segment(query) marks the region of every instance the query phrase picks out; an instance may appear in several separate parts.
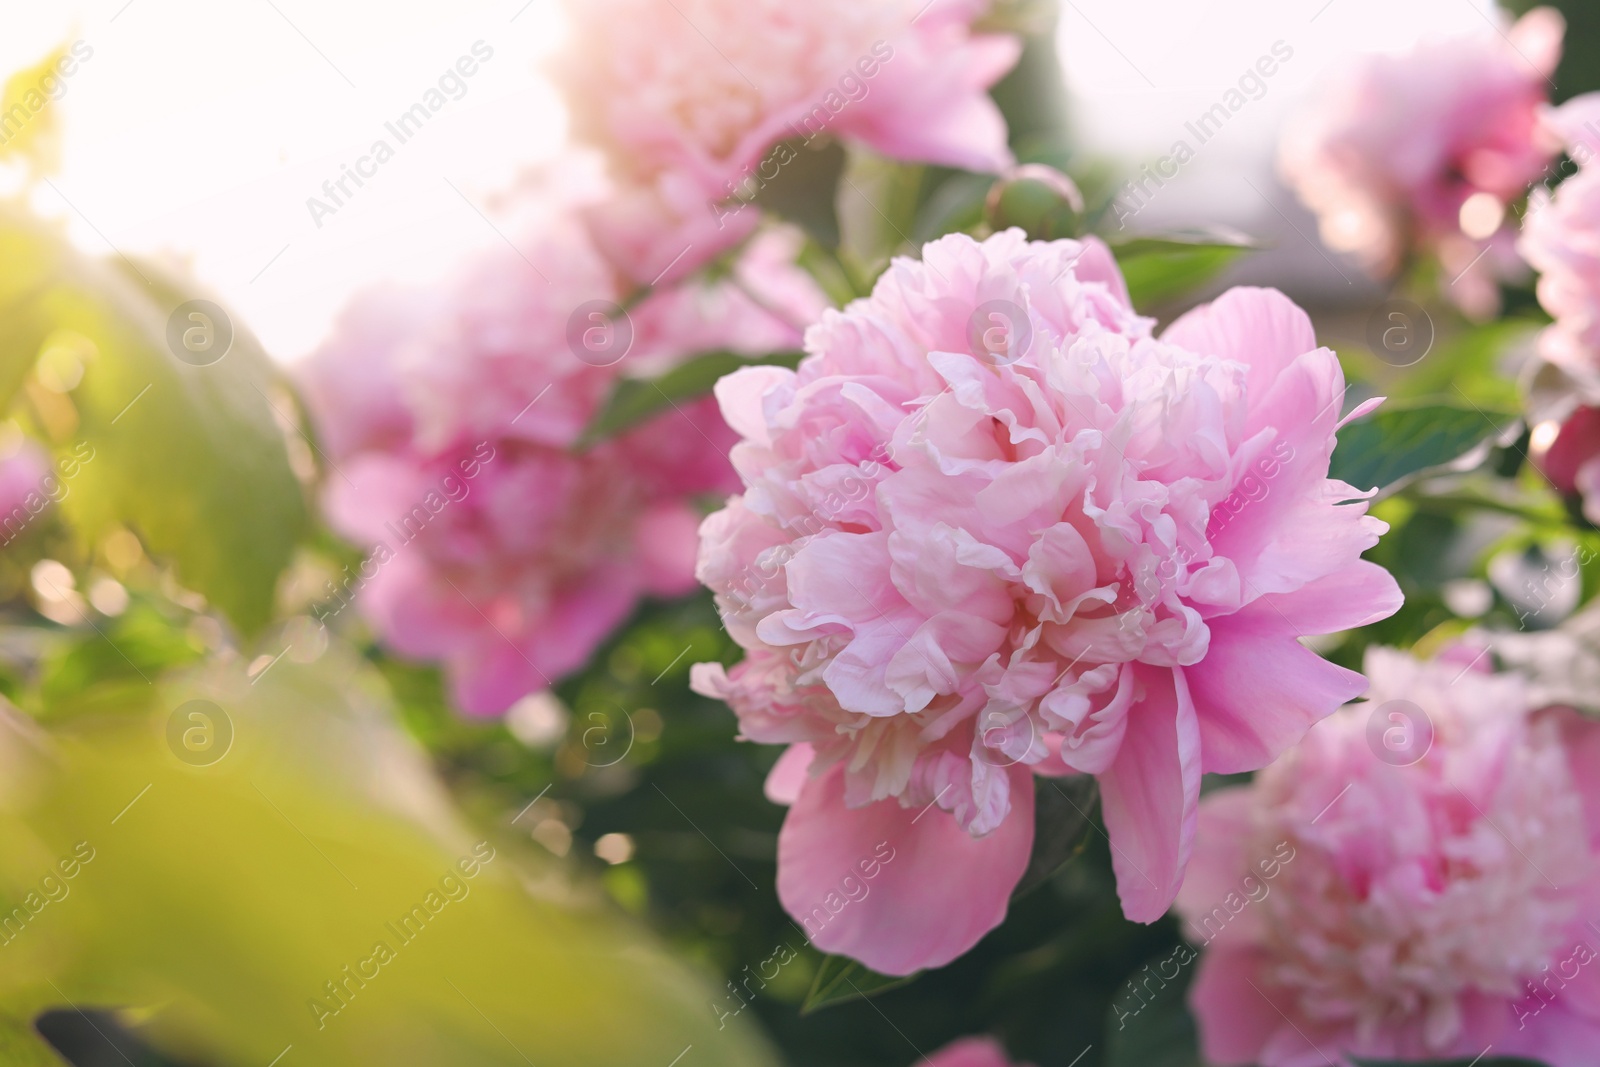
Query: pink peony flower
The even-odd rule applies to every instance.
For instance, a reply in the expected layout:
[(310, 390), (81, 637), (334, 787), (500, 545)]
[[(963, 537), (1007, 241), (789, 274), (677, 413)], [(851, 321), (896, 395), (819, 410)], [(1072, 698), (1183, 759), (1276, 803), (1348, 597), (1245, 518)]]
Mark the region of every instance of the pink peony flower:
[(677, 596), (692, 590), (700, 496), (726, 493), (737, 484), (725, 454), (734, 439), (709, 400), (684, 404), (592, 449), (578, 450), (577, 442), (625, 371), (653, 374), (704, 348), (756, 353), (798, 345), (798, 327), (823, 301), (781, 256), (795, 241), (783, 232), (757, 239), (732, 281), (660, 290), (623, 315), (618, 282), (575, 225), (550, 224), (527, 253), (500, 249), (475, 262), (437, 296), (387, 291), (358, 304), (304, 373), (308, 397), (332, 463), (324, 504), (334, 528), (372, 550), (370, 559), (330, 590), (318, 613), (326, 619), (353, 597), (383, 639), (402, 655), (444, 663), (455, 702), (466, 712), (491, 715), (580, 667), (645, 596)]
[(923, 262), (896, 260), (868, 297), (810, 328), (800, 369), (754, 368), (724, 378), (716, 390), (724, 416), (743, 439), (731, 454), (746, 490), (702, 525), (699, 577), (715, 591), (728, 632), (748, 653), (739, 665), (699, 664), (695, 688), (731, 704), (746, 739), (794, 746), (775, 769), (769, 795), (793, 804), (779, 839), (778, 895), (818, 946), (894, 975), (949, 962), (1000, 922), (1029, 857), (1033, 833), (1033, 771), (1097, 775), (1125, 913), (1147, 923), (1162, 915), (1183, 879), (1203, 771), (1237, 772), (1263, 766), (1365, 685), (1360, 676), (1322, 661), (1297, 639), (1361, 625), (1396, 611), (1401, 595), (1388, 572), (1359, 558), (1386, 527), (1367, 515), (1362, 492), (1326, 477), (1345, 386), (1335, 354), (1317, 346), (1308, 317), (1277, 291), (1238, 289), (1176, 322), (1159, 341), (1132, 308), (1111, 253), (1098, 241), (1033, 243), (1013, 229), (980, 243), (956, 234), (925, 246)]
[(1556, 321), (1540, 335), (1539, 354), (1574, 377), (1592, 402), (1600, 402), (1600, 246), (1600, 168), (1590, 165), (1600, 148), (1600, 93), (1590, 93), (1543, 113), (1544, 126), (1580, 167), (1557, 188), (1553, 196), (1543, 187), (1533, 193), (1518, 250), (1539, 273), (1538, 300)]
[(759, 212), (746, 206), (757, 188), (794, 159), (789, 150), (768, 154), (780, 142), (836, 135), (898, 158), (994, 172), (1011, 163), (1004, 120), (985, 92), (1016, 63), (1022, 45), (1014, 36), (974, 33), (970, 25), (989, 8), (988, 0), (895, 0), (864, 4), (847, 0), (818, 0), (802, 5), (730, 0), (573, 0), (566, 6), (574, 31), (560, 70), (579, 136), (607, 151), (618, 187), (614, 196), (589, 210), (600, 248), (637, 281), (650, 284), (669, 268), (674, 279), (742, 240), (755, 226)]
[(1535, 428), (1530, 455), (1534, 464), (1561, 495), (1581, 497), (1583, 514), (1592, 522), (1600, 524), (1600, 407), (1578, 407), (1561, 423), (1542, 424)]
[(9, 544), (28, 527), (31, 522), (52, 503), (63, 498), (66, 491), (53, 470), (49, 456), (41, 446), (25, 437), (16, 443), (16, 449), (0, 460), (0, 546)]
[(1298, 748), (1243, 787), (1213, 793), (1202, 803), (1195, 865), (1178, 901), (1192, 940), (1208, 942), (1190, 996), (1207, 1062), (1272, 1067), (1322, 1067), (1354, 1058), (1467, 1061), (1485, 1054), (1528, 1057), (1555, 1067), (1587, 1067), (1600, 1043), (1600, 935), (1590, 921), (1600, 888), (1600, 725), (1563, 709), (1530, 713), (1520, 678), (1477, 673), (1467, 682), (1457, 663), (1422, 663), (1398, 652), (1374, 648), (1366, 660), (1372, 687), (1367, 703), (1346, 708), (1312, 730)]
[(972, 1037), (958, 1040), (946, 1046), (925, 1059), (926, 1067), (1029, 1067), (1015, 1064), (1009, 1059), (1003, 1046), (993, 1039), (984, 1037)]
[(1370, 271), (1383, 276), (1393, 273), (1414, 246), (1430, 247), (1442, 255), (1454, 280), (1479, 253), (1481, 240), (1501, 234), (1500, 245), (1510, 246), (1497, 215), (1522, 197), (1553, 155), (1553, 146), (1537, 130), (1537, 114), (1560, 56), (1565, 21), (1553, 8), (1537, 8), (1504, 32), (1489, 31), (1423, 44), (1407, 54), (1366, 56), (1350, 67), (1287, 129), (1280, 151), (1280, 172), (1319, 219), (1322, 238), (1330, 248), (1355, 254)]
[(398, 447), (408, 441), (414, 429), (414, 417), (394, 367), (413, 361), (407, 349), (418, 342), (441, 311), (433, 294), (390, 285), (358, 295), (342, 312), (320, 354), (300, 365), (297, 383), (310, 410), (329, 416), (316, 420), (320, 446), (328, 456), (349, 456), (361, 451)]

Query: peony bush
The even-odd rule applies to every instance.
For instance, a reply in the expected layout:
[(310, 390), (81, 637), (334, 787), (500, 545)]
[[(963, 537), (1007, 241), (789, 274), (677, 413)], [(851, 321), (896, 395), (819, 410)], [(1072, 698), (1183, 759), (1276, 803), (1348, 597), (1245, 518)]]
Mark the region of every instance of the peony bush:
[[(89, 224), (116, 256), (81, 253), (53, 102), (90, 49), (64, 48), (6, 79), (0, 109), (0, 397), (0, 765), (0, 946), (7, 949), (0, 1023), (8, 1063), (85, 1062), (106, 1042), (131, 1063), (826, 1067), (1587, 1067), (1600, 1040), (1600, 223), (1600, 47), (1577, 0), (1396, 14), (1370, 53), (1351, 5), (1187, 21), (1173, 6), (1113, 14), (1030, 0), (574, 0), (504, 13), (536, 43), (566, 118), (561, 144), (527, 157), (529, 130), (483, 140), (447, 179), (474, 234), (406, 282), (366, 277), (307, 358), (283, 368), (239, 316), (168, 260), (137, 255), (133, 226)], [(1212, 111), (1253, 113), (1163, 186), (1160, 212), (1118, 212), (1118, 177), (1151, 169), (1098, 143), (1095, 47), (1150, 84), (1126, 107), (1158, 113), (1182, 74), (1161, 50), (1218, 32), (1227, 40), (1318, 27), (1324, 81), (1273, 80), (1282, 110), (1230, 91)], [(430, 136), (468, 115), (515, 115), (527, 97), (476, 81), (472, 103), (443, 108), (460, 63), (421, 98)], [(1274, 118), (1278, 187), (1241, 169), (1253, 132)]]

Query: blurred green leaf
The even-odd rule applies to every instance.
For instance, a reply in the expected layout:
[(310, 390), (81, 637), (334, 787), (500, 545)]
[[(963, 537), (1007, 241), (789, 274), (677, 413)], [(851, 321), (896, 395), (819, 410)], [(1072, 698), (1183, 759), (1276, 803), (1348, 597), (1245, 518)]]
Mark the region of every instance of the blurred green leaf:
[(870, 291), (870, 279), (857, 278), (839, 256), (837, 248), (826, 247), (808, 237), (796, 261), (798, 266), (812, 276), (827, 297), (835, 306), (842, 307), (858, 297)]
[[(9, 938), (0, 1002), (13, 1012), (79, 1005), (133, 1007), (149, 1018), (141, 1033), (161, 1049), (191, 1062), (266, 1064), (292, 1047), (293, 1063), (577, 1067), (671, 1062), (692, 1045), (696, 1064), (765, 1066), (774, 1062), (759, 1035), (740, 1019), (718, 1021), (709, 985), (662, 954), (629, 919), (530, 851), (519, 827), (476, 834), (460, 822), (422, 755), (395, 727), (385, 691), (370, 669), (338, 645), (321, 654), (292, 648), (252, 682), (238, 664), (215, 665), (164, 688), (157, 713), (76, 726), (70, 743), (53, 744), (7, 715), (0, 750), (8, 774), (0, 791), (0, 828), (9, 844), (0, 860), (0, 915), (36, 888), (48, 896)], [(195, 699), (213, 702), (205, 721), (183, 715)]]
[[(1170, 964), (1176, 968), (1183, 957), (1169, 954), (1135, 972), (1119, 990), (1107, 1021), (1107, 1040), (1104, 1067), (1202, 1067), (1195, 1024), (1186, 1007), (1185, 995), (1192, 978), (1195, 964), (1191, 962), (1169, 978), (1163, 969)], [(1193, 949), (1179, 949), (1188, 954), (1192, 961)]]
[(1340, 429), (1330, 468), (1330, 476), (1363, 490), (1376, 487), (1382, 492), (1391, 492), (1412, 479), (1455, 463), (1488, 441), (1499, 437), (1518, 422), (1516, 413), (1441, 402), (1389, 405)]
[(1016, 66), (990, 90), (1006, 121), (1009, 142), (1018, 160), (1064, 166), (1072, 150), (1068, 99), (1062, 88), (1066, 81), (1055, 44), (1056, 5), (1046, 0), (1010, 0), (991, 6), (987, 16), (1001, 32), (1024, 32), (1023, 51)]
[(66, 1063), (34, 1029), (30, 1021), (0, 1012), (0, 1063), (8, 1067), (63, 1067)]
[(830, 1006), (869, 997), (910, 984), (918, 977), (918, 973), (897, 977), (881, 975), (848, 958), (839, 956), (828, 956), (823, 959), (801, 1010), (802, 1015), (809, 1014)]
[(948, 233), (973, 231), (983, 223), (986, 199), (994, 182), (993, 176), (954, 171), (936, 183), (927, 185), (910, 233), (913, 244), (924, 244)]
[(880, 156), (861, 148), (855, 148), (850, 151), (837, 193), (837, 209), (841, 228), (840, 251), (874, 275), (896, 254), (910, 249), (925, 168)]
[(1079, 855), (1093, 831), (1093, 811), (1098, 801), (1098, 790), (1094, 777), (1086, 775), (1075, 775), (1064, 779), (1039, 777), (1036, 781), (1035, 820), (1036, 824), (1033, 848), (1028, 866), (1013, 893), (1013, 898), (1026, 894), (1046, 881), (1066, 864)]
[(1416, 365), (1396, 368), (1383, 363), (1369, 351), (1364, 351), (1363, 374), (1379, 384), (1378, 391), (1396, 400), (1445, 396), (1462, 403), (1468, 400), (1485, 407), (1509, 408), (1521, 405), (1521, 398), (1514, 378), (1502, 372), (1500, 365), (1510, 351), (1532, 339), (1540, 324), (1513, 319), (1476, 326), (1452, 337), (1442, 338)]
[(758, 358), (748, 358), (734, 353), (718, 351), (701, 355), (679, 365), (656, 379), (622, 379), (580, 439), (580, 447), (588, 447), (634, 427), (680, 402), (705, 396), (721, 378), (743, 367), (759, 365), (797, 366), (803, 354), (798, 352), (778, 353)]
[(785, 141), (769, 151), (762, 164), (770, 169), (777, 164), (776, 176), (761, 183), (754, 202), (761, 208), (800, 227), (811, 238), (826, 248), (836, 248), (840, 241), (840, 224), (836, 208), (836, 191), (846, 167), (846, 150), (836, 141), (829, 141), (810, 148), (801, 140)]
[[(218, 361), (202, 366), (179, 360), (168, 344), (169, 321), (194, 294), (150, 265), (113, 267), (81, 257), (58, 235), (14, 214), (0, 214), (0, 259), (8, 265), (0, 280), (0, 396), (24, 380), (46, 340), (69, 336), (87, 355), (81, 381), (69, 394), (78, 427), (57, 450), (81, 460), (61, 509), (86, 541), (120, 524), (136, 528), (152, 552), (171, 559), (182, 582), (210, 599), (245, 632), (257, 631), (271, 616), (277, 579), (308, 524), (302, 488), (292, 472), (280, 419), (287, 416), (293, 401), (268, 397), (281, 389), (281, 375), (244, 328), (220, 309), (209, 336), (219, 347), (230, 333), (232, 342)], [(180, 316), (178, 334), (190, 325)]]
[(61, 94), (50, 91), (50, 83), (61, 84), (60, 63), (76, 64), (76, 60), (69, 58), (69, 46), (64, 42), (36, 64), (17, 72), (7, 79), (0, 94), (0, 115), (6, 116), (5, 137), (0, 142), (0, 159), (22, 157), (34, 173), (53, 173), (59, 169), (60, 137), (56, 100)]
[(189, 638), (182, 622), (170, 617), (142, 596), (116, 617), (103, 619), (92, 628), (63, 632), (55, 646), (41, 658), (38, 671), (38, 706), (28, 705), (42, 717), (57, 718), (93, 712), (126, 713), (145, 710), (154, 696), (152, 681), (172, 669), (201, 659), (202, 650)]

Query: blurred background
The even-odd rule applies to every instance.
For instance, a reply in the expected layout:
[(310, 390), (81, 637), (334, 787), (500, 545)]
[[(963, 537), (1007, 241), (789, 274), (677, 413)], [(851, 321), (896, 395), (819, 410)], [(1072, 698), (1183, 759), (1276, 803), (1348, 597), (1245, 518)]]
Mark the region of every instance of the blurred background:
[[(20, 69), (66, 38), (82, 37), (96, 48), (61, 102), (64, 125), (59, 189), (40, 192), (39, 211), (68, 219), (74, 240), (87, 251), (171, 256), (185, 263), (250, 324), (274, 359), (293, 360), (314, 348), (351, 292), (384, 278), (422, 279), (456, 254), (500, 240), (477, 213), (519, 173), (553, 157), (567, 135), (562, 105), (540, 65), (563, 41), (562, 18), (553, 0), (470, 0), (449, 4), (355, 0), (333, 6), (279, 0), (216, 5), (197, 0), (77, 1), (17, 7), (0, 42), (0, 69)], [(1073, 0), (1062, 5), (1058, 34), (1077, 155), (1111, 159), (1132, 170), (1167, 153), (1184, 128), (1277, 40), (1295, 50), (1262, 97), (1236, 116), (1139, 216), (1138, 227), (1157, 231), (1198, 222), (1231, 225), (1272, 242), (1276, 251), (1239, 268), (1246, 277), (1274, 278), (1298, 297), (1371, 300), (1373, 289), (1357, 279), (1358, 294), (1298, 233), (1315, 234), (1313, 219), (1275, 182), (1271, 162), (1281, 122), (1326, 72), (1357, 51), (1400, 51), (1425, 36), (1480, 30), (1494, 5), (1487, 0), (1292, 0), (1217, 0), (1213, 2)], [(348, 208), (316, 227), (305, 204), (468, 45), (481, 38), (495, 50), (464, 96), (431, 123)], [(1559, 4), (1571, 22), (1559, 96), (1588, 90), (1597, 76), (1585, 64), (1597, 17), (1581, 4)]]
[[(362, 556), (318, 524), (310, 484), (331, 481), (281, 372), (323, 345), (354, 296), (382, 282), (434, 283), (470, 253), (505, 250), (512, 195), (567, 144), (567, 117), (544, 68), (567, 44), (555, 1), (101, 0), (13, 7), (0, 37), (0, 72), (22, 71), (71, 41), (84, 43), (52, 124), (60, 164), (41, 179), (16, 157), (0, 158), (0, 197), (27, 199), (0, 227), (0, 337), (28, 357), (6, 381), (30, 435), (81, 461), (60, 506), (0, 558), (0, 693), (25, 714), (0, 716), (0, 895), (21, 919), (0, 915), (0, 1063), (291, 1067), (314, 1063), (900, 1067), (963, 1035), (991, 1031), (1037, 1067), (1197, 1067), (1193, 1030), (1175, 982), (1126, 1030), (1112, 1023), (1132, 977), (1179, 942), (1174, 920), (1138, 927), (1121, 919), (1105, 841), (1062, 805), (1040, 818), (1063, 832), (1040, 850), (1080, 858), (1014, 902), (1007, 922), (957, 963), (870, 1000), (844, 998), (843, 985), (880, 980), (814, 952), (779, 907), (773, 888), (780, 809), (761, 793), (776, 750), (736, 742), (729, 709), (688, 691), (689, 664), (737, 656), (708, 595), (644, 604), (579, 672), (493, 721), (463, 718), (437, 669), (396, 659), (349, 615), (325, 632), (309, 617)], [(1386, 369), (1360, 348), (1367, 316), (1388, 290), (1318, 244), (1316, 221), (1278, 181), (1272, 160), (1285, 119), (1328, 74), (1362, 51), (1400, 51), (1431, 35), (1484, 31), (1488, 0), (1147, 0), (1061, 0), (1053, 31), (1033, 43), (1031, 72), (996, 89), (1019, 140), (1044, 131), (1050, 152), (1098, 202), (1158, 157), (1260, 57), (1281, 42), (1293, 58), (1139, 213), (1130, 234), (1229, 226), (1263, 245), (1183, 296), (1190, 304), (1231, 283), (1268, 281), (1315, 312), (1320, 336), (1380, 379)], [(1438, 518), (1419, 520), (1379, 550), (1407, 583), (1408, 613), (1327, 654), (1352, 666), (1368, 639), (1410, 644), (1451, 618), (1436, 590), (1471, 570), (1474, 594), (1506, 615), (1516, 604), (1489, 591), (1479, 560), (1511, 525)], [(316, 215), (307, 205), (477, 41), (489, 52), (463, 90), (337, 211)], [(133, 271), (163, 297), (200, 290), (227, 305), (239, 327), (237, 348), (202, 380), (175, 372), (161, 338), (168, 312), (134, 284)], [(1455, 317), (1440, 323), (1485, 352), (1463, 394), (1486, 405), (1514, 391), (1492, 365), (1507, 337), (1532, 337), (1531, 290), (1507, 292), (1519, 320), (1474, 335)], [(1567, 0), (1568, 36), (1555, 99), (1600, 86), (1600, 8)], [(1445, 390), (1453, 364), (1441, 357), (1411, 378), (1413, 397)], [(1462, 446), (1415, 468), (1456, 461), (1486, 433), (1475, 409)], [(113, 428), (143, 435), (140, 450), (115, 450)], [(0, 456), (16, 456), (21, 435), (7, 422)], [(428, 897), (426, 929), (398, 930)], [(41, 299), (53, 317), (6, 316)], [(1567, 515), (1548, 499), (1542, 519), (1559, 526)]]

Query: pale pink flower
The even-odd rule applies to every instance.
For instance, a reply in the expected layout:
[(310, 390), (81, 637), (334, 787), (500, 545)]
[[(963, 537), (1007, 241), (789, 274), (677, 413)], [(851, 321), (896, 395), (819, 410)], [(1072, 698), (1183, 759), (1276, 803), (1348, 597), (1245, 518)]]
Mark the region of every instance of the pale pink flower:
[[(1275, 290), (1238, 289), (1177, 321), (1159, 341), (1132, 308), (1111, 253), (1098, 241), (1032, 243), (1015, 229), (980, 242), (956, 234), (925, 246), (923, 262), (896, 260), (868, 297), (810, 328), (801, 367), (740, 370), (716, 387), (724, 416), (743, 439), (731, 454), (746, 490), (702, 525), (699, 577), (715, 591), (728, 632), (748, 653), (732, 670), (704, 663), (693, 674), (698, 691), (729, 701), (748, 740), (795, 745), (775, 771), (771, 795), (794, 803), (779, 840), (778, 895), (819, 946), (893, 975), (949, 962), (999, 922), (1028, 859), (1033, 833), (1033, 770), (1098, 776), (1124, 910), (1135, 921), (1155, 921), (1174, 898), (1188, 857), (1201, 772), (1260, 768), (1365, 685), (1360, 676), (1322, 661), (1297, 639), (1359, 626), (1394, 612), (1401, 596), (1389, 573), (1359, 558), (1386, 527), (1366, 514), (1365, 493), (1327, 477), (1345, 384), (1335, 354), (1317, 345), (1307, 316)], [(839, 893), (881, 841), (893, 854), (860, 902)]]
[(437, 298), (428, 292), (387, 284), (357, 295), (342, 311), (320, 353), (298, 365), (297, 383), (308, 406), (317, 416), (318, 445), (328, 456), (347, 456), (362, 450), (397, 447), (410, 439), (415, 421), (394, 368), (405, 360), (405, 350), (429, 328), (438, 315)]
[(24, 531), (36, 517), (70, 490), (52, 468), (49, 456), (40, 445), (30, 439), (22, 439), (12, 453), (0, 460), (0, 545), (8, 544)]
[(1583, 388), (1591, 402), (1600, 402), (1600, 167), (1591, 165), (1600, 149), (1600, 93), (1590, 93), (1543, 113), (1544, 126), (1579, 166), (1578, 172), (1562, 182), (1553, 194), (1541, 187), (1532, 195), (1518, 250), (1541, 276), (1538, 283), (1539, 301), (1556, 321), (1541, 334), (1538, 348), (1542, 357), (1568, 372)]
[(404, 656), (444, 663), (455, 703), (468, 713), (493, 714), (577, 669), (646, 596), (677, 596), (691, 591), (701, 497), (723, 495), (737, 485), (725, 452), (734, 440), (709, 399), (677, 403), (670, 411), (593, 448), (579, 449), (579, 439), (625, 373), (658, 374), (686, 356), (711, 348), (754, 355), (798, 346), (798, 323), (814, 313), (822, 298), (780, 254), (795, 242), (782, 232), (756, 239), (733, 280), (660, 289), (623, 315), (619, 282), (576, 225), (550, 222), (517, 246), (483, 255), (437, 292), (386, 291), (359, 303), (301, 375), (331, 463), (324, 504), (333, 527), (372, 551), (371, 558), (332, 587), (317, 613), (328, 618), (353, 597), (382, 639)]
[[(1280, 171), (1318, 218), (1323, 241), (1331, 248), (1356, 255), (1366, 268), (1382, 276), (1394, 272), (1415, 247), (1438, 251), (1449, 261), (1452, 280), (1482, 249), (1481, 237), (1505, 231), (1492, 225), (1494, 204), (1504, 211), (1520, 199), (1553, 156), (1553, 146), (1537, 129), (1537, 111), (1546, 101), (1550, 78), (1560, 58), (1564, 21), (1553, 8), (1537, 8), (1503, 32), (1492, 29), (1424, 43), (1404, 55), (1371, 55), (1352, 62), (1286, 129), (1280, 152)], [(1473, 220), (1471, 235), (1463, 235), (1462, 206), (1478, 193), (1474, 214), (1488, 214), (1488, 222)]]
[(940, 1049), (925, 1060), (927, 1067), (1030, 1067), (1024, 1064), (1015, 1064), (1009, 1059), (1003, 1046), (995, 1039), (984, 1037), (971, 1037), (958, 1040)]
[[(1207, 1063), (1269, 1067), (1322, 1067), (1366, 1059), (1469, 1060), (1483, 1055), (1531, 1058), (1554, 1067), (1588, 1067), (1600, 1042), (1600, 935), (1589, 921), (1600, 898), (1600, 725), (1563, 709), (1531, 713), (1520, 677), (1466, 672), (1454, 662), (1423, 663), (1392, 650), (1374, 649), (1368, 655), (1369, 699), (1319, 723), (1296, 749), (1244, 787), (1219, 790), (1202, 803), (1195, 862), (1177, 902), (1191, 940), (1207, 942), (1190, 995)], [(1387, 744), (1393, 730), (1407, 733), (1398, 745)]]
[(788, 152), (768, 155), (777, 143), (836, 135), (892, 157), (993, 172), (1011, 164), (1004, 120), (985, 91), (1017, 62), (1021, 43), (1015, 36), (975, 33), (970, 26), (989, 6), (987, 0), (813, 0), (805, 5), (761, 0), (571, 0), (566, 6), (574, 31), (559, 68), (579, 136), (607, 152), (617, 187), (614, 196), (588, 210), (600, 248), (639, 282), (651, 283), (670, 267), (675, 278), (743, 239), (757, 221), (758, 209), (745, 204), (793, 158)]

